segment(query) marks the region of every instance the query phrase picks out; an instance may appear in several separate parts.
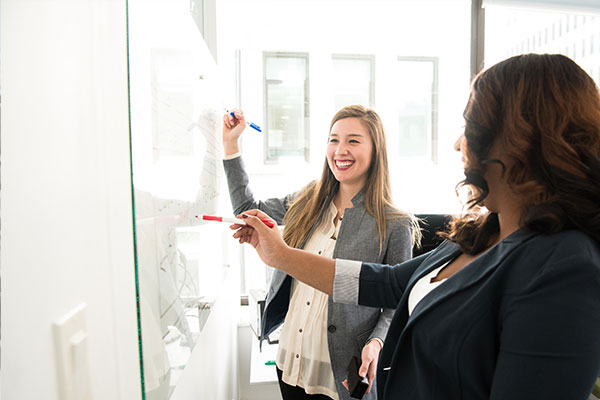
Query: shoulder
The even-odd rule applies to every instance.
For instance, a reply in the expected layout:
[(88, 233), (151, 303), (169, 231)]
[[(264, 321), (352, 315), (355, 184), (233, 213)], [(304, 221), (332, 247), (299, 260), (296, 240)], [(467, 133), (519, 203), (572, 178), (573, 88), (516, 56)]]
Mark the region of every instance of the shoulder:
[(569, 270), (575, 270), (581, 268), (586, 269), (593, 268), (596, 272), (600, 272), (600, 245), (589, 236), (580, 231), (570, 230), (551, 235), (540, 235), (535, 238), (532, 244), (535, 247), (534, 252), (538, 251), (540, 252), (544, 251), (547, 253), (548, 263), (552, 264), (569, 266)]
[(576, 230), (568, 230), (557, 233), (548, 235), (542, 234), (535, 234), (521, 246), (531, 251), (537, 250), (543, 252), (542, 258), (550, 258), (578, 256), (586, 257), (590, 257), (597, 260), (600, 256), (600, 249), (599, 244), (594, 241), (591, 237), (580, 231)]
[(574, 230), (569, 230), (550, 235), (534, 234), (518, 246), (504, 259), (504, 265), (510, 267), (510, 274), (517, 281), (521, 282), (518, 286), (527, 289), (532, 289), (541, 284), (547, 284), (549, 280), (553, 281), (562, 280), (564, 284), (568, 281), (573, 282), (581, 279), (585, 280), (595, 277), (600, 278), (600, 247), (592, 238), (582, 232)]
[(389, 207), (386, 210), (386, 227), (391, 236), (407, 238), (411, 240), (417, 235), (415, 231), (419, 229), (417, 220), (415, 216), (409, 213)]
[(413, 237), (413, 231), (414, 227), (411, 221), (410, 217), (405, 217), (401, 218), (387, 219), (386, 225), (390, 235), (395, 236), (400, 236)]

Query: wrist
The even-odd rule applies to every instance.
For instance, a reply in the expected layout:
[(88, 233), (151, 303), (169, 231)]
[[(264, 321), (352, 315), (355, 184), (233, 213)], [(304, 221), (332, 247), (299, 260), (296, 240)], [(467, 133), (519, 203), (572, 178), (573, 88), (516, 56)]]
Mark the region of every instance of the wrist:
[(239, 145), (238, 141), (236, 140), (234, 141), (225, 141), (223, 142), (224, 154), (226, 156), (234, 154), (240, 152)]
[(382, 349), (383, 345), (383, 341), (380, 339), (376, 337), (371, 337), (373, 338), (368, 339), (365, 345), (365, 346), (368, 345), (376, 346), (379, 348), (379, 352)]
[(294, 249), (290, 247), (284, 242), (283, 242), (278, 250), (275, 254), (275, 264), (278, 265), (285, 265), (285, 262), (293, 257), (293, 251)]

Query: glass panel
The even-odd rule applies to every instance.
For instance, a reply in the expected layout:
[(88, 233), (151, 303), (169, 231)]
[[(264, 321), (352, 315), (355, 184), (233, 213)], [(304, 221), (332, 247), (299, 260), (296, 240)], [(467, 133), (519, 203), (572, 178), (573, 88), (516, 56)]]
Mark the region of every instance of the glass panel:
[(219, 97), (216, 82), (216, 66), (191, 15), (189, 0), (167, 1), (128, 0), (129, 86), (132, 172), (135, 224), (136, 273), (142, 368), (142, 387), (145, 400), (166, 400), (171, 396), (205, 324), (225, 273), (219, 253), (211, 250), (222, 247), (223, 229), (200, 222), (196, 215), (216, 213), (221, 175), (219, 133), (221, 112), (213, 108)]
[(436, 105), (437, 84), (435, 77), (437, 66), (436, 60), (412, 60), (408, 58), (399, 60), (398, 74), (399, 78), (398, 96), (396, 100), (398, 105), (398, 121), (400, 140), (399, 155), (404, 156), (427, 156), (431, 148), (433, 137), (438, 134), (433, 129), (433, 123), (437, 120)]
[(308, 106), (308, 56), (283, 55), (279, 54), (273, 55), (265, 54), (266, 119), (267, 121), (266, 160), (275, 160), (282, 156), (304, 156), (308, 161), (308, 150), (309, 146), (307, 126)]
[(333, 71), (333, 92), (335, 109), (338, 110), (347, 105), (360, 104), (369, 107), (373, 106), (373, 84), (372, 80), (373, 60), (371, 57), (365, 58), (360, 58), (360, 56), (340, 56), (336, 55), (332, 57)]
[(511, 56), (524, 53), (558, 53), (570, 57), (589, 73), (596, 83), (600, 85), (600, 15), (586, 15), (579, 13), (572, 13), (549, 11), (543, 9), (529, 10), (496, 6), (485, 7), (485, 65), (490, 66)]

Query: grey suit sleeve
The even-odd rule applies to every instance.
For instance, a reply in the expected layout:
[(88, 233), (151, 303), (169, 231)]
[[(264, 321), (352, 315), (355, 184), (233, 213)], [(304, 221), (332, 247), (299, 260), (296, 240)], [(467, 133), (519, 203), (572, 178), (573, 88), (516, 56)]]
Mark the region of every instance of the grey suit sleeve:
[[(412, 258), (412, 233), (411, 229), (405, 221), (395, 221), (389, 225), (391, 230), (385, 256), (383, 260), (383, 264), (395, 265)], [(371, 333), (369, 338), (379, 338), (383, 342), (388, 331), (395, 309), (383, 309), (378, 322), (374, 329)]]
[(282, 198), (273, 198), (262, 201), (256, 200), (249, 186), (249, 179), (245, 169), (245, 166), (241, 157), (228, 160), (223, 160), (224, 169), (228, 184), (229, 192), (234, 214), (235, 215), (239, 214), (244, 211), (252, 209), (258, 209), (266, 213), (280, 225), (289, 207), (289, 203), (293, 199), (294, 195), (288, 195)]

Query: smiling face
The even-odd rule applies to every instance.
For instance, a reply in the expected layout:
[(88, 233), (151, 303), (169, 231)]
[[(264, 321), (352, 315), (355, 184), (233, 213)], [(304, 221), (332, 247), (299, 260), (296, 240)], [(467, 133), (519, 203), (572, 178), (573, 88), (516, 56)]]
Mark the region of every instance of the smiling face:
[(373, 149), (373, 143), (368, 129), (358, 118), (352, 117), (337, 120), (331, 128), (327, 150), (327, 161), (330, 169), (335, 177), (341, 184), (356, 186), (362, 188), (366, 182), (371, 164)]

